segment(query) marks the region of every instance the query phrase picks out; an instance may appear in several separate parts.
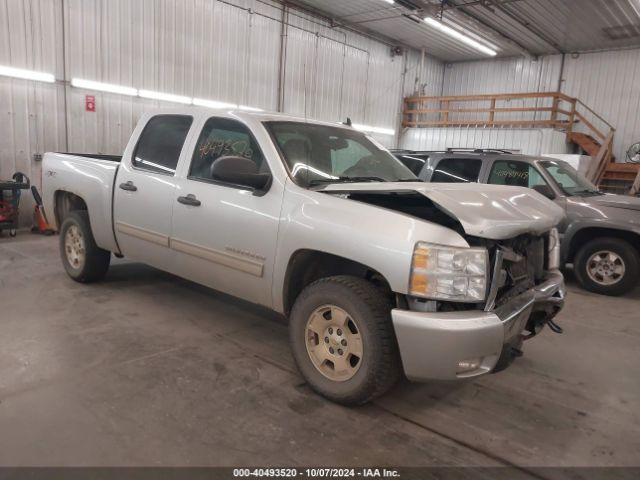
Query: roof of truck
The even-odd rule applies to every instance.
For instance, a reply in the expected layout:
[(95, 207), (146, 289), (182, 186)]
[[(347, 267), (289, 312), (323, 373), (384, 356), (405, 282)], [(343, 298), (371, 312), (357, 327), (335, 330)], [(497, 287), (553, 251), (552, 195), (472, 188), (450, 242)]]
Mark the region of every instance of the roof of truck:
[(249, 119), (261, 121), (286, 121), (307, 123), (337, 127), (351, 128), (345, 124), (338, 122), (331, 122), (318, 120), (306, 117), (303, 115), (294, 115), (280, 112), (266, 111), (257, 111), (239, 108), (215, 108), (199, 106), (186, 106), (182, 107), (165, 108), (153, 111), (153, 114), (192, 114), (196, 113), (201, 114), (221, 114), (225, 116), (234, 117), (241, 119)]

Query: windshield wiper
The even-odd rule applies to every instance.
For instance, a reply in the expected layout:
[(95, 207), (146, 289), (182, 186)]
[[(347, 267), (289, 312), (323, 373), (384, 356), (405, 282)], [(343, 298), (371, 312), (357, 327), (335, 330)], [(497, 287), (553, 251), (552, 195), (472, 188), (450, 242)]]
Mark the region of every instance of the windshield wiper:
[(585, 189), (583, 190), (579, 190), (572, 192), (572, 195), (579, 195), (579, 196), (591, 194), (589, 195), (603, 195), (603, 192), (596, 190)]
[(316, 179), (309, 181), (310, 186), (321, 184), (330, 183), (343, 183), (366, 182), (384, 182), (388, 181), (380, 177), (372, 176), (355, 176), (351, 177), (347, 176), (341, 176), (336, 178)]

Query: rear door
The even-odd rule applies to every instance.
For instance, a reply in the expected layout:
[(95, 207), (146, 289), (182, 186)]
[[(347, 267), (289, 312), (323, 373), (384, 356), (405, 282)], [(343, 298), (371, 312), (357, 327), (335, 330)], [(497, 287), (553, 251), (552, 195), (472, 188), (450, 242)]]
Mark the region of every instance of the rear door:
[(173, 223), (170, 246), (176, 251), (176, 273), (181, 276), (252, 302), (268, 306), (272, 305), (271, 284), (283, 190), (281, 185), (275, 181), (265, 192), (255, 192), (246, 187), (213, 179), (211, 171), (212, 164), (220, 157), (231, 156), (248, 158), (256, 163), (259, 173), (269, 173), (270, 169), (259, 145), (247, 126), (234, 118), (210, 117), (204, 122), (190, 157), (181, 168), (176, 193), (173, 197)]
[(119, 169), (115, 184), (114, 203), (114, 224), (116, 237), (121, 251), (125, 256), (144, 262), (161, 269), (172, 271), (173, 255), (169, 248), (172, 209), (176, 196), (176, 171), (193, 119), (187, 115), (162, 114), (151, 117), (139, 133), (139, 138), (136, 144), (128, 147)]

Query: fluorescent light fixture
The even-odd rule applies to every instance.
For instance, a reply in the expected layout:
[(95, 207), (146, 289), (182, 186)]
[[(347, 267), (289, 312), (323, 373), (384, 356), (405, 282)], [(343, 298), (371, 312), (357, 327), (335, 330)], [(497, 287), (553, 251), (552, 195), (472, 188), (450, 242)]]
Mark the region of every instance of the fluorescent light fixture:
[(395, 135), (395, 130), (391, 128), (377, 127), (359, 124), (352, 124), (352, 127), (357, 130), (365, 132), (375, 133), (387, 135)]
[(21, 69), (5, 66), (0, 66), (0, 75), (10, 77), (44, 82), (51, 83), (55, 83), (55, 75), (48, 73)]
[(382, 0), (385, 2), (392, 5), (396, 2), (393, 0)]
[(191, 104), (194, 100), (190, 97), (177, 95), (160, 92), (145, 90), (139, 90), (138, 95), (143, 98), (151, 99), (170, 102), (186, 104)]
[(136, 96), (138, 93), (137, 89), (129, 87), (99, 82), (77, 78), (73, 78), (71, 81), (71, 86), (78, 88), (100, 91), (130, 96)]
[(429, 25), (450, 36), (467, 45), (490, 56), (496, 56), (497, 52), (465, 35), (454, 29), (431, 17), (427, 17), (423, 20)]
[[(147, 90), (138, 90), (134, 88), (118, 85), (104, 83), (77, 78), (73, 78), (70, 84), (74, 87), (92, 90), (101, 91), (125, 95), (170, 102), (186, 104), (192, 104), (209, 108), (226, 109), (236, 109), (259, 112), (264, 110), (259, 108), (212, 100), (203, 99)], [(3, 67), (0, 66), (0, 74), (4, 73)]]
[(193, 98), (193, 104), (199, 106), (211, 108), (227, 109), (229, 108), (234, 109), (239, 107), (235, 104), (229, 103), (211, 100), (202, 99), (198, 98)]
[(249, 111), (259, 112), (263, 112), (265, 110), (255, 107), (247, 106), (243, 105), (239, 105), (238, 107), (240, 110)]

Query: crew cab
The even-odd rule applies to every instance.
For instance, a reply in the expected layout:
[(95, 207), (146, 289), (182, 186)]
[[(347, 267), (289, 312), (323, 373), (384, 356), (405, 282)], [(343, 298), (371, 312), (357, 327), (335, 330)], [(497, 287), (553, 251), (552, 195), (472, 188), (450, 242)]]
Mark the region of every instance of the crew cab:
[(561, 240), (561, 267), (572, 265), (575, 276), (581, 286), (589, 291), (606, 295), (622, 295), (637, 287), (640, 274), (640, 198), (627, 195), (620, 195), (600, 192), (593, 184), (566, 162), (558, 159), (517, 154), (504, 150), (482, 149), (449, 149), (445, 151), (393, 151), (396, 156), (421, 179), (428, 182), (449, 183), (485, 183), (499, 185), (513, 185), (532, 188), (553, 201), (565, 211), (565, 218), (558, 227)]
[(565, 294), (563, 278), (557, 269), (559, 252), (555, 226), (562, 218), (562, 209), (533, 190), (504, 186), (424, 184), (375, 140), (348, 126), (267, 113), (188, 108), (143, 114), (122, 156), (46, 153), (43, 162), (43, 193), (46, 212), (59, 229), (62, 264), (70, 277), (79, 282), (97, 281), (107, 273), (112, 255), (130, 258), (276, 311), (288, 317), (291, 350), (301, 373), (313, 389), (330, 399), (348, 405), (364, 403), (388, 390), (402, 374), (415, 381), (470, 378), (504, 368), (519, 354), (524, 339), (533, 337), (547, 324), (558, 330), (553, 318), (562, 309)]

